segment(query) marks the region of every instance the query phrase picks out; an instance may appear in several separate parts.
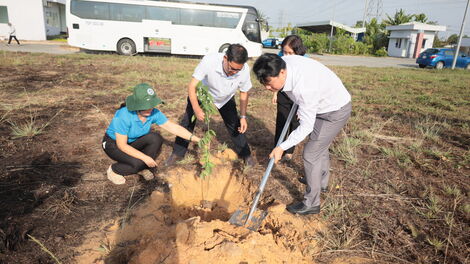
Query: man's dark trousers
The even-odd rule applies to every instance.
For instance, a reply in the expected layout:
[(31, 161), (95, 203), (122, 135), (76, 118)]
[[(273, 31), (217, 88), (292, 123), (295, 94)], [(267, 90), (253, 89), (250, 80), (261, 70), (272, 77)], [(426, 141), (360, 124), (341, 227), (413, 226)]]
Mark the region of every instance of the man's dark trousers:
[(10, 44), (12, 39), (15, 39), (18, 45), (20, 45), (20, 43), (16, 37), (17, 36), (11, 35), (10, 34), (8, 44)]
[[(247, 142), (245, 134), (238, 133), (238, 129), (240, 126), (240, 122), (239, 117), (237, 113), (236, 104), (233, 96), (225, 105), (218, 109), (220, 114), (229, 133), (235, 146), (235, 150), (239, 156), (239, 157), (243, 158), (251, 155), (251, 151)], [(194, 111), (191, 103), (188, 97), (186, 111), (180, 125), (192, 132), (193, 132), (196, 122), (196, 118), (194, 121), (190, 121), (194, 115)], [(189, 141), (184, 139), (180, 137), (176, 137), (176, 138), (173, 150), (173, 154), (174, 154), (180, 157), (183, 157), (187, 151)]]

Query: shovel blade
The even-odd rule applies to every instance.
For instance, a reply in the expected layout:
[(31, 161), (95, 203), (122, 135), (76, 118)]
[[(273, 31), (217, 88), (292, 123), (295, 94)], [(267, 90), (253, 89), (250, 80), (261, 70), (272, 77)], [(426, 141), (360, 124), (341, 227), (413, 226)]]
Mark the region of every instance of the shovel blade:
[(256, 209), (251, 218), (248, 222), (246, 221), (249, 213), (249, 210), (245, 211), (239, 209), (233, 213), (230, 219), (229, 218), (229, 223), (239, 226), (245, 226), (246, 224), (246, 228), (253, 231), (257, 231), (262, 222), (265, 218), (267, 216), (267, 212), (265, 211), (260, 210)]

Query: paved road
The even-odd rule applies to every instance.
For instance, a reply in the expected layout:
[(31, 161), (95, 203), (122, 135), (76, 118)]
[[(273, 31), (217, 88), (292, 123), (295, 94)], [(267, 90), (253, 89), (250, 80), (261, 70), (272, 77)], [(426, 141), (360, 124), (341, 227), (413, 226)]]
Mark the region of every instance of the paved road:
[[(415, 59), (401, 58), (364, 56), (328, 55), (321, 55), (311, 54), (309, 56), (321, 62), (326, 65), (355, 66), (378, 67), (386, 67), (417, 68), (417, 64), (415, 63)], [(80, 49), (68, 46), (65, 42), (45, 41), (23, 41), (21, 46), (12, 43), (11, 45), (7, 46), (5, 41), (0, 41), (0, 50), (4, 50), (22, 52), (41, 52), (55, 54), (68, 54), (80, 52)], [(273, 49), (263, 49), (263, 52), (275, 53), (277, 54), (279, 50)]]
[[(414, 59), (404, 58), (384, 57), (362, 56), (335, 55), (325, 55), (309, 54), (310, 57), (315, 59), (321, 62), (326, 65), (351, 66), (381, 67), (417, 68), (418, 67)], [(263, 52), (275, 53), (277, 54), (280, 50), (272, 49), (263, 49)]]
[(20, 41), (21, 45), (19, 47), (13, 40), (11, 45), (7, 45), (7, 41), (0, 41), (0, 50), (20, 52), (38, 52), (56, 54), (69, 54), (79, 52), (79, 49), (68, 46), (66, 42), (42, 41)]

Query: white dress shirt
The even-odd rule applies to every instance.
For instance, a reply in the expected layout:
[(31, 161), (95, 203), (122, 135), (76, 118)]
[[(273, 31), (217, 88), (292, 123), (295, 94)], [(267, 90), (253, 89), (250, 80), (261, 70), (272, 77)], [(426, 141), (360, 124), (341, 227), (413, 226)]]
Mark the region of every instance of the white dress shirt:
[(351, 96), (335, 73), (322, 64), (312, 59), (297, 55), (283, 56), (282, 58), (286, 63), (287, 74), (285, 83), (283, 90), (292, 101), (298, 105), (297, 115), (298, 115), (300, 124), (280, 146), (284, 151), (300, 142), (313, 131), (314, 126), (317, 113), (320, 114), (338, 110), (351, 101)]
[(221, 53), (214, 53), (204, 56), (204, 57), (196, 68), (192, 76), (196, 79), (202, 81), (204, 85), (207, 85), (209, 89), (209, 93), (213, 96), (215, 106), (219, 109), (227, 103), (235, 94), (238, 88), (242, 92), (247, 92), (251, 89), (252, 85), (250, 77), (250, 69), (247, 63), (244, 64), (242, 70), (231, 76), (227, 76), (223, 68), (223, 58), (225, 54)]

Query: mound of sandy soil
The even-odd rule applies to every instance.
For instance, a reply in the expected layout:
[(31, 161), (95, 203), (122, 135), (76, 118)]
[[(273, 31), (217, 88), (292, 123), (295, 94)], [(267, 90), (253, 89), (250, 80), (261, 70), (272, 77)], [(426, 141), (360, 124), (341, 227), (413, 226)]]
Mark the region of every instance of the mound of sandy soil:
[(250, 186), (244, 182), (242, 174), (233, 168), (231, 159), (237, 156), (226, 152), (218, 154), (217, 166), (211, 177), (201, 181), (196, 170), (181, 168), (175, 168), (166, 172), (165, 178), (172, 185), (169, 192), (154, 191), (148, 200), (130, 213), (130, 220), (122, 222), (116, 219), (103, 226), (98, 232), (90, 235), (80, 251), (85, 253), (76, 259), (78, 263), (133, 263), (137, 264), (164, 263), (187, 263), (192, 264), (209, 263), (313, 263), (310, 256), (317, 251), (313, 237), (323, 224), (311, 217), (305, 222), (305, 218), (294, 216), (285, 211), (285, 205), (275, 202), (268, 208), (268, 215), (257, 232), (251, 231), (246, 228), (230, 224), (228, 220), (233, 212), (243, 206), (249, 206), (257, 186)]

